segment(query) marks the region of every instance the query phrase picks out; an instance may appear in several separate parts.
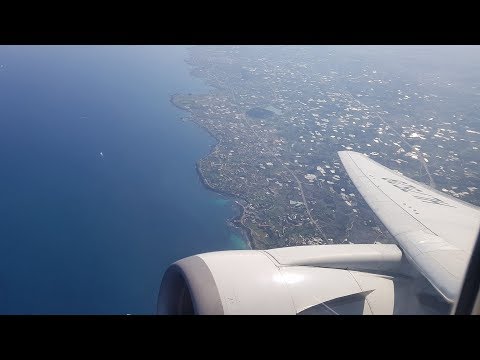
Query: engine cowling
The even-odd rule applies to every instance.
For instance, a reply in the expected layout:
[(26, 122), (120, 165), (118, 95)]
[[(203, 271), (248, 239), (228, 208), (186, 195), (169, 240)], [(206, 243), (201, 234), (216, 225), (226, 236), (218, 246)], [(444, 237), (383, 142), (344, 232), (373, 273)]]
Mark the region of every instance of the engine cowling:
[(366, 245), (338, 245), (308, 246), (274, 249), (265, 251), (249, 250), (225, 251), (206, 253), (188, 257), (174, 263), (165, 272), (160, 288), (157, 310), (158, 314), (294, 314), (393, 314), (394, 296), (394, 285), (392, 276), (378, 275), (379, 270), (393, 270), (401, 264), (402, 252), (394, 245)]

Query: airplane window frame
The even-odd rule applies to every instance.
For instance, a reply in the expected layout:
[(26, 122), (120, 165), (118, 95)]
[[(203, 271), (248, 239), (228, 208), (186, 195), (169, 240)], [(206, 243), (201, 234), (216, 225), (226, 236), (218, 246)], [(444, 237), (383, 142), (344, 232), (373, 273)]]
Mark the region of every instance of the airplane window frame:
[(480, 232), (479, 232), (476, 243), (475, 243), (465, 275), (461, 291), (454, 311), (453, 312), (454, 315), (469, 315), (474, 313), (477, 300), (479, 295), (480, 285)]

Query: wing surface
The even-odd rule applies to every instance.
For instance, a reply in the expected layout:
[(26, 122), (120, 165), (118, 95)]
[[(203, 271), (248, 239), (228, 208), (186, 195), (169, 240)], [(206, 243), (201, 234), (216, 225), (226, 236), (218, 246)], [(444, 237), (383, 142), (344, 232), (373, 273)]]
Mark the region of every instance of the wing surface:
[(453, 302), (460, 290), (463, 278), (480, 226), (480, 209), (472, 205), (438, 191), (406, 177), (383, 166), (362, 154), (350, 151), (340, 151), (339, 156), (349, 176), (367, 203), (397, 241), (410, 261), (430, 282), (448, 302)]

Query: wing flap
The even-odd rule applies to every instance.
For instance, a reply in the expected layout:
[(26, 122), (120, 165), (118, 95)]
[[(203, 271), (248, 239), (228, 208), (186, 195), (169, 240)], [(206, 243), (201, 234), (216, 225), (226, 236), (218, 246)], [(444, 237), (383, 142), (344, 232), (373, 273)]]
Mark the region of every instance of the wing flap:
[(448, 302), (453, 302), (460, 289), (461, 284), (468, 259), (468, 256), (466, 252), (457, 248), (438, 236), (428, 234), (422, 231), (415, 231), (399, 234), (396, 238), (400, 245), (407, 255), (409, 259), (417, 268), (432, 284)]

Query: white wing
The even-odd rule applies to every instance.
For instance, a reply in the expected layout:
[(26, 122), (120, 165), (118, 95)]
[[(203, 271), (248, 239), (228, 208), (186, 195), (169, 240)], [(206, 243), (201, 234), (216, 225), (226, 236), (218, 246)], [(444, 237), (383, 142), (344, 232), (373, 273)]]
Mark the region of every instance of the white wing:
[(463, 278), (480, 226), (480, 209), (472, 205), (444, 194), (395, 172), (358, 153), (349, 151), (340, 151), (339, 155), (349, 176), (365, 200), (386, 227), (399, 243), (407, 257), (448, 302), (453, 302), (459, 293)]

